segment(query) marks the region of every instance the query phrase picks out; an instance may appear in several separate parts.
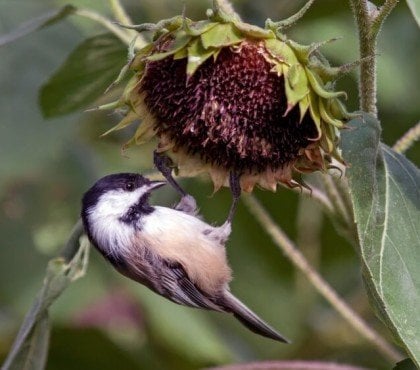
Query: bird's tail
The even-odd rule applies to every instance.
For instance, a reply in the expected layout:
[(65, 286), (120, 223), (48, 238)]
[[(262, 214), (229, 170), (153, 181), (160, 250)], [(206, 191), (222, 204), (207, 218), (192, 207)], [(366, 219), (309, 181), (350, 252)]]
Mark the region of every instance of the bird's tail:
[(289, 340), (284, 337), (266, 323), (247, 307), (238, 299), (233, 295), (229, 292), (225, 292), (225, 297), (224, 304), (227, 309), (244, 325), (252, 331), (257, 334), (282, 342), (286, 343), (290, 343)]

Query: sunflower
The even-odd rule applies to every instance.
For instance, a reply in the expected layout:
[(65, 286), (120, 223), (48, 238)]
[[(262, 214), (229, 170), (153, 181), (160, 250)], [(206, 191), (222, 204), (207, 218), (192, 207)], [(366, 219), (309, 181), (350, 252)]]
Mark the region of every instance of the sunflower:
[(224, 14), (216, 2), (213, 10), (207, 12), (208, 19), (196, 22), (181, 16), (162, 21), (155, 25), (138, 26), (138, 30), (152, 29), (154, 33), (152, 41), (133, 55), (128, 67), (134, 73), (117, 104), (125, 110), (125, 116), (120, 123), (106, 133), (123, 128), (134, 122), (138, 123), (138, 128), (125, 147), (157, 138), (157, 151), (164, 153), (171, 158), (180, 176), (193, 176), (205, 172), (210, 175), (216, 190), (228, 183), (229, 174), (232, 170), (240, 175), (241, 190), (249, 192), (257, 185), (275, 191), (278, 182), (290, 187), (302, 186), (301, 174), (319, 170), (326, 171), (331, 165), (333, 159), (343, 163), (338, 147), (339, 131), (350, 116), (339, 98), (347, 97), (345, 93), (332, 90), (334, 82), (344, 69), (332, 68), (319, 51), (320, 44), (305, 46), (288, 39), (281, 31), (281, 24), (268, 20), (264, 29), (244, 23), (235, 16)]

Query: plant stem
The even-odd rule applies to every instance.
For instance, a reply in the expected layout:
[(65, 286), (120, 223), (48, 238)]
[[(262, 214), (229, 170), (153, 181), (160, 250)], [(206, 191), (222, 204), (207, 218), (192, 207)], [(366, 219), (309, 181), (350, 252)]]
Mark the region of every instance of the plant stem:
[(377, 114), (377, 92), (376, 69), (376, 54), (377, 38), (382, 25), (384, 21), (398, 2), (398, 0), (386, 0), (383, 5), (379, 10), (371, 3), (367, 0), (350, 0), (351, 5), (356, 22), (359, 36), (359, 48), (361, 64), (360, 66), (359, 89), (360, 109), (364, 111), (373, 114), (376, 118)]
[(350, 0), (356, 21), (359, 37), (359, 52), (361, 61), (359, 83), (359, 99), (360, 109), (364, 111), (372, 114), (376, 117), (377, 116), (376, 95), (376, 60), (375, 56), (376, 46), (376, 37), (372, 39), (370, 31), (371, 27), (371, 20), (369, 14), (368, 4), (367, 0)]
[(399, 153), (405, 153), (414, 143), (420, 139), (420, 123), (419, 121), (416, 125), (409, 130), (394, 144), (393, 149), (394, 150)]
[(376, 38), (378, 34), (379, 33), (383, 23), (393, 9), (397, 4), (399, 0), (386, 0), (384, 4), (381, 7), (378, 14), (377, 14), (372, 22), (370, 31), (371, 33), (371, 37), (375, 37)]
[[(27, 356), (25, 360), (28, 365), (32, 360), (30, 350), (24, 348), (30, 346), (31, 336), (35, 342), (40, 340), (37, 336), (42, 337), (43, 334), (46, 345), (39, 354), (46, 357), (47, 353), (47, 345), (49, 338), (49, 332), (48, 311), (50, 307), (58, 297), (67, 287), (70, 283), (84, 275), (87, 266), (89, 246), (89, 242), (86, 237), (82, 241), (80, 238), (84, 232), (82, 221), (79, 219), (73, 228), (67, 241), (63, 249), (57, 258), (53, 258), (49, 262), (43, 285), (32, 304), (23, 321), (5, 361), (1, 368), (3, 370), (28, 368), (32, 369), (36, 367), (23, 366), (24, 357)], [(59, 262), (63, 269), (57, 268), (57, 261), (61, 261)], [(41, 369), (45, 366), (35, 366)], [(63, 259), (65, 265), (61, 265)]]
[(294, 188), (291, 190), (299, 194), (304, 194), (311, 198), (315, 200), (322, 205), (326, 212), (330, 214), (334, 214), (335, 213), (335, 209), (332, 203), (329, 198), (324, 192), (319, 189), (314, 187), (315, 186), (311, 186), (311, 190), (304, 188), (300, 189), (296, 188)]
[(81, 218), (80, 218), (73, 227), (73, 228), (70, 233), (70, 235), (65, 245), (61, 251), (60, 253), (60, 257), (63, 257), (66, 262), (67, 262), (71, 261), (79, 249), (80, 245), (79, 241), (80, 237), (84, 234), (85, 231), (83, 227), (83, 223)]
[[(126, 11), (119, 0), (109, 0), (112, 11), (116, 19), (120, 24), (128, 26), (132, 26), (133, 22), (131, 18)], [(129, 29), (125, 29), (124, 32), (129, 36), (130, 40), (136, 39), (135, 44), (137, 49), (142, 48), (146, 43), (145, 39), (139, 33), (134, 30)]]
[(100, 14), (95, 12), (88, 9), (76, 9), (74, 14), (94, 21), (100, 24), (106, 28), (115, 35), (122, 41), (126, 44), (129, 45), (133, 38), (132, 35), (123, 30), (118, 26), (114, 24), (111, 20), (105, 17)]
[(229, 0), (216, 0), (216, 2), (223, 12), (230, 15), (235, 15), (239, 17), (239, 16), (235, 11), (233, 7), (233, 6)]
[(255, 197), (251, 195), (243, 198), (245, 205), (248, 207), (249, 211), (272, 238), (275, 243), (284, 253), (294, 266), (302, 272), (315, 288), (334, 308), (357, 332), (376, 347), (378, 351), (391, 361), (396, 362), (402, 358), (400, 354), (360, 317), (338, 295), (330, 285), (315, 271), (295, 245), (278, 225), (273, 220), (265, 209)]
[[(299, 203), (296, 223), (297, 229), (296, 244), (302, 254), (310, 264), (316, 268), (319, 266), (321, 246), (321, 231), (324, 218), (323, 211), (314, 200), (308, 197), (299, 197)], [(312, 286), (308, 284), (304, 275), (298, 271), (297, 272), (295, 278), (295, 293), (298, 298), (298, 301), (302, 303), (302, 307), (305, 313), (309, 313), (309, 311), (313, 305), (316, 299), (316, 292)]]
[(128, 14), (125, 10), (120, 1), (121, 0), (109, 0), (111, 7), (113, 13), (116, 19), (122, 24), (128, 25), (132, 25), (133, 23), (130, 16)]
[(340, 193), (337, 188), (337, 183), (330, 174), (324, 174), (320, 177), (322, 178), (326, 193), (327, 193), (329, 198), (332, 203), (337, 216), (342, 220), (343, 224), (349, 225), (353, 223), (353, 213), (349, 211)]

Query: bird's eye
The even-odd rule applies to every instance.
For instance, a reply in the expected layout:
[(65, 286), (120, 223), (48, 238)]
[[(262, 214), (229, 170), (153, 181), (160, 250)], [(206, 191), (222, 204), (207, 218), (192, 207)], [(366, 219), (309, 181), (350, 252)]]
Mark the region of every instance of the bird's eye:
[(131, 182), (127, 182), (125, 185), (125, 190), (129, 191), (133, 191), (135, 189), (135, 185), (134, 182), (130, 181)]

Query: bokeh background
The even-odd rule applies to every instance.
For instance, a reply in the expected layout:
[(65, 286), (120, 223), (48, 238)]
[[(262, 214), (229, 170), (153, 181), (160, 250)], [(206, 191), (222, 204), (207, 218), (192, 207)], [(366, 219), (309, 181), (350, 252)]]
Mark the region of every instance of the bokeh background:
[[(389, 368), (389, 364), (348, 325), (313, 289), (294, 269), (241, 204), (234, 222), (232, 237), (227, 247), (235, 278), (231, 290), (259, 314), (293, 341), (292, 345), (281, 345), (250, 333), (231, 317), (177, 306), (119, 275), (93, 250), (87, 275), (72, 285), (54, 305), (52, 311), (53, 322), (48, 369), (179, 369), (186, 370), (227, 363), (277, 359), (309, 359), (328, 360), (380, 369)], [(78, 113), (51, 119), (44, 119), (38, 105), (38, 90), (78, 44), (87, 38), (105, 32), (102, 27), (84, 19), (71, 17), (64, 21), (0, 48), (0, 364), (6, 356), (23, 316), (41, 285), (47, 261), (60, 250), (79, 214), (81, 195), (98, 178), (111, 172), (151, 170), (152, 145), (132, 149), (123, 157), (120, 148), (128, 133), (99, 138), (100, 134), (117, 122), (118, 117), (108, 113)], [(277, 221), (300, 246), (310, 260), (341, 295), (384, 336), (389, 335), (370, 309), (363, 287), (357, 255), (351, 245), (335, 231), (330, 221), (313, 202), (281, 188), (276, 194), (256, 189), (256, 194)], [(387, 21), (380, 37), (378, 49), (378, 85), (379, 115), (383, 125), (383, 141), (391, 145), (420, 118), (418, 68), (420, 61), (420, 41), (418, 28), (405, 2), (401, 1)], [(318, 0), (301, 21), (286, 34), (303, 44), (343, 36), (340, 40), (322, 49), (334, 65), (358, 59), (357, 36), (348, 1)], [(24, 21), (67, 3), (63, 0), (0, 0), (0, 34), (6, 33)], [(230, 203), (230, 193), (225, 189), (213, 195), (211, 185), (204, 179), (183, 180), (183, 184), (196, 198), (207, 221), (217, 223), (225, 219)], [(270, 0), (236, 0), (234, 5), (246, 21), (262, 25), (267, 16), (273, 19), (288, 17), (301, 7), (302, 1)], [(124, 0), (124, 4), (136, 23), (153, 22), (179, 14), (184, 4), (177, 0)], [(357, 74), (353, 73), (339, 81), (338, 86), (348, 91), (350, 111), (357, 109)], [(187, 0), (187, 16), (200, 20), (211, 3), (206, 0)], [(108, 2), (100, 0), (76, 0), (70, 3), (110, 15)], [(176, 201), (176, 194), (169, 188), (161, 191), (154, 199), (156, 203), (170, 205)], [(420, 151), (418, 146), (408, 151), (408, 158), (419, 164)], [(121, 68), (126, 54), (121, 52)]]

